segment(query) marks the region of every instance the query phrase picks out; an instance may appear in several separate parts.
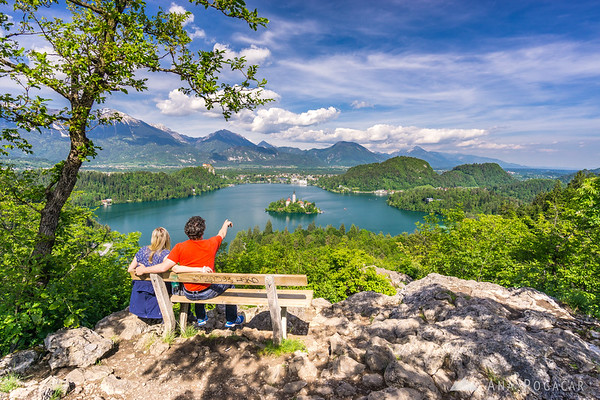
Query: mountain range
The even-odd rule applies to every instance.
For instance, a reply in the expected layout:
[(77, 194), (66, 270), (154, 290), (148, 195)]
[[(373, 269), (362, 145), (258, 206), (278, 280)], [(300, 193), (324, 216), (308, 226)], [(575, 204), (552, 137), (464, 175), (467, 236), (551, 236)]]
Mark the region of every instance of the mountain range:
[[(523, 168), (523, 166), (507, 163), (500, 160), (469, 155), (429, 152), (419, 147), (415, 147), (407, 151), (391, 154), (375, 153), (357, 143), (341, 141), (327, 148), (304, 150), (292, 147), (277, 147), (263, 141), (257, 145), (240, 135), (227, 130), (220, 130), (201, 138), (192, 137), (178, 133), (163, 125), (152, 125), (116, 110), (104, 109), (104, 114), (119, 114), (119, 120), (110, 125), (96, 125), (89, 130), (88, 136), (100, 149), (96, 158), (90, 162), (89, 166), (95, 168), (119, 168), (182, 167), (207, 163), (217, 166), (314, 167), (346, 167), (381, 162), (396, 156), (408, 156), (423, 159), (436, 169), (450, 169), (457, 165), (468, 163), (497, 163), (505, 168)], [(12, 156), (40, 160), (46, 160), (50, 163), (55, 163), (65, 158), (69, 149), (69, 137), (64, 127), (57, 124), (43, 134), (22, 132), (22, 135), (32, 144), (34, 153), (31, 157), (14, 152)], [(0, 128), (9, 126), (0, 121)]]

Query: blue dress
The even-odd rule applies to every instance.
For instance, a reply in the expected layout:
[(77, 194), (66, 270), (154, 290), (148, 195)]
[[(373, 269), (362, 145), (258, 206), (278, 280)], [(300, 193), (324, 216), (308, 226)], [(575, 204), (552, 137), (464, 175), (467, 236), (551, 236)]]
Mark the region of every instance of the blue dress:
[[(130, 304), (129, 308), (130, 312), (141, 318), (156, 319), (162, 319), (161, 313), (151, 281), (140, 281), (134, 280), (130, 300)], [(154, 254), (152, 262), (148, 261), (151, 252), (148, 246), (145, 246), (136, 253), (135, 257), (138, 262), (146, 266), (150, 266), (161, 263), (169, 253), (168, 249)], [(170, 289), (169, 284), (166, 288)]]

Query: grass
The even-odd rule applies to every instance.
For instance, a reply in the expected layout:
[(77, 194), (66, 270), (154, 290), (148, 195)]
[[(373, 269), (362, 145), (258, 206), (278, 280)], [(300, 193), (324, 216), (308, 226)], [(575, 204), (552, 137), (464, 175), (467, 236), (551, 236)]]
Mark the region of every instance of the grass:
[(175, 332), (173, 331), (169, 332), (166, 335), (162, 336), (161, 340), (165, 343), (169, 345), (171, 345), (175, 342), (176, 336)]
[(14, 373), (10, 373), (0, 378), (0, 392), (8, 393), (17, 388), (22, 386), (19, 375)]
[(49, 400), (60, 400), (63, 396), (64, 395), (63, 390), (61, 387), (56, 387), (58, 388), (55, 388)]
[(183, 338), (190, 338), (195, 336), (198, 334), (198, 330), (192, 325), (186, 325), (186, 327), (183, 332), (180, 332), (180, 336)]
[(275, 346), (271, 340), (267, 341), (267, 343), (264, 349), (260, 351), (260, 355), (268, 355), (279, 356), (285, 354), (290, 354), (296, 351), (302, 351), (307, 352), (305, 344), (301, 341), (296, 339), (284, 339), (280, 346)]

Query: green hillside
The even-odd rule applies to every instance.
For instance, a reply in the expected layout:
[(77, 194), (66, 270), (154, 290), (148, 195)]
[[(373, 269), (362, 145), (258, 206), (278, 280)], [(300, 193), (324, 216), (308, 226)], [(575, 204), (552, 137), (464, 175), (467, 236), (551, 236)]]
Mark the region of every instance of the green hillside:
[(497, 164), (493, 163), (485, 163), (481, 164), (468, 164), (456, 166), (450, 171), (444, 172), (439, 178), (439, 186), (444, 187), (489, 187), (513, 183), (516, 180), (512, 177)]
[(356, 166), (349, 169), (344, 174), (320, 179), (319, 186), (327, 190), (340, 191), (372, 191), (380, 189), (391, 190), (396, 190), (407, 189), (413, 187), (427, 185), (437, 185), (439, 177), (427, 162), (416, 158), (402, 156), (392, 158), (380, 163), (375, 163)]
[(325, 189), (335, 191), (373, 191), (381, 189), (388, 190), (404, 190), (417, 187), (430, 185), (434, 187), (450, 188), (455, 187), (491, 187), (513, 183), (517, 181), (512, 177), (497, 164), (493, 163), (475, 164), (467, 164), (459, 166), (440, 175), (436, 173), (426, 161), (411, 157), (401, 156), (392, 158), (383, 162), (356, 166), (348, 169), (346, 173), (337, 176), (324, 178), (319, 181), (319, 185)]

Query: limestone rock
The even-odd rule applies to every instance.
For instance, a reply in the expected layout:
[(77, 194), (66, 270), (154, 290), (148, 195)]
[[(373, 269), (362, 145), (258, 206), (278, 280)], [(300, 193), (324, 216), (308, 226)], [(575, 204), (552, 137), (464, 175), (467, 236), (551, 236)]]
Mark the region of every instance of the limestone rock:
[(352, 378), (356, 377), (364, 371), (366, 367), (365, 365), (358, 362), (348, 356), (344, 355), (335, 359), (332, 364), (331, 373), (331, 377), (334, 379), (341, 379)]
[(308, 382), (313, 382), (317, 377), (319, 372), (315, 365), (311, 362), (306, 354), (302, 354), (297, 356), (293, 358), (289, 365), (289, 371), (296, 374), (301, 380)]
[(122, 340), (130, 340), (154, 329), (153, 326), (149, 325), (133, 314), (129, 312), (129, 308), (124, 309), (124, 310), (113, 313), (99, 321), (95, 326), (94, 330), (105, 338), (113, 340), (116, 338), (120, 338)]
[(307, 382), (301, 380), (299, 381), (295, 381), (287, 383), (283, 388), (282, 391), (287, 394), (291, 395), (296, 393), (306, 386)]
[(46, 400), (55, 399), (58, 393), (61, 398), (62, 397), (68, 394), (74, 387), (72, 383), (62, 379), (52, 376), (50, 376), (40, 383), (37, 390), (37, 399), (42, 400)]
[(127, 380), (118, 378), (112, 374), (103, 379), (100, 387), (106, 394), (110, 396), (117, 395), (121, 395), (127, 392), (128, 388), (132, 383)]
[(369, 347), (366, 351), (364, 358), (366, 364), (371, 370), (376, 372), (383, 371), (387, 368), (388, 364), (395, 359), (394, 354), (390, 348), (386, 346), (380, 346), (376, 345), (376, 346)]
[(4, 357), (0, 360), (0, 377), (10, 372), (18, 374), (22, 374), (34, 364), (39, 358), (38, 352), (32, 349), (15, 352)]
[(438, 397), (439, 393), (435, 384), (435, 383), (429, 374), (423, 370), (413, 365), (401, 362), (396, 360), (389, 364), (385, 371), (384, 378), (387, 385), (389, 386), (408, 387), (427, 392), (430, 397)]
[(407, 388), (389, 387), (385, 389), (380, 391), (370, 393), (367, 398), (369, 400), (421, 400), (425, 397), (419, 392), (413, 389)]
[(382, 387), (384, 384), (384, 378), (379, 374), (374, 373), (372, 374), (367, 374), (363, 375), (362, 380), (362, 384), (367, 387), (372, 389), (373, 388)]
[(113, 345), (112, 341), (104, 338), (88, 328), (82, 327), (82, 328), (63, 330), (47, 336), (44, 341), (45, 348), (51, 353), (49, 364), (52, 369), (67, 366), (85, 367), (90, 366), (112, 349)]

